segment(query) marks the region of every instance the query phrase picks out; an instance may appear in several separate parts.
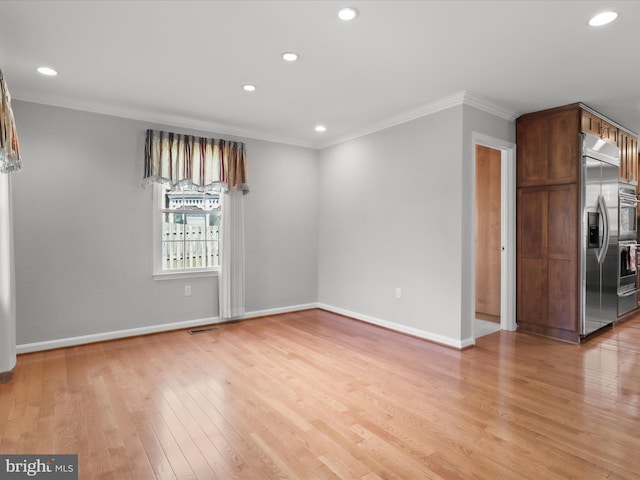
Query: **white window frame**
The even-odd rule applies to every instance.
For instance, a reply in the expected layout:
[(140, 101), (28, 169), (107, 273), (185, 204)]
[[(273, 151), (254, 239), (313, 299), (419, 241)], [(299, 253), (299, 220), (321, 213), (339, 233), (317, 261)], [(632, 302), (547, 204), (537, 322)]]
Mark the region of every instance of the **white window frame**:
[(152, 183), (153, 191), (153, 215), (152, 220), (153, 236), (153, 276), (154, 280), (174, 280), (190, 278), (218, 276), (221, 267), (188, 268), (169, 270), (163, 270), (162, 265), (162, 217), (161, 208), (165, 186), (158, 183)]

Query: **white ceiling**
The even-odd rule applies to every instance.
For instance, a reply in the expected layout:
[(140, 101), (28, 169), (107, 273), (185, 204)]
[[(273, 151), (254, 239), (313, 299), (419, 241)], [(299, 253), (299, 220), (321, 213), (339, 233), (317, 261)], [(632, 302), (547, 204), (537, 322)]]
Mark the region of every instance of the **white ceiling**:
[[(326, 146), (418, 114), (438, 102), (464, 92), (489, 101), (515, 115), (581, 101), (634, 132), (640, 132), (640, 68), (638, 52), (640, 1), (135, 1), (46, 1), (0, 1), (0, 66), (14, 98), (217, 132), (316, 147)], [(586, 25), (590, 17), (607, 8), (620, 13), (616, 22), (595, 29)], [(347, 5), (358, 8), (360, 16), (348, 24), (337, 19), (338, 8)], [(58, 69), (58, 77), (46, 78), (34, 72), (42, 64)], [(281, 60), (281, 52), (297, 51), (301, 59), (292, 65)], [(257, 91), (249, 94), (241, 89), (244, 83), (256, 84)], [(318, 122), (328, 126), (322, 135), (313, 130)]]

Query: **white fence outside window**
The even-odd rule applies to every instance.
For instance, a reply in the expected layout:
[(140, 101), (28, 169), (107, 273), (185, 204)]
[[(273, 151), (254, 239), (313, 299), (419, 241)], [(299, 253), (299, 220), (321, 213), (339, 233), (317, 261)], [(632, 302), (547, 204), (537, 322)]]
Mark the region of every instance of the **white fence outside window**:
[[(163, 270), (190, 268), (200, 268), (215, 267), (219, 265), (219, 225), (198, 225), (163, 222), (162, 243), (162, 266)], [(208, 214), (202, 216), (208, 219)]]

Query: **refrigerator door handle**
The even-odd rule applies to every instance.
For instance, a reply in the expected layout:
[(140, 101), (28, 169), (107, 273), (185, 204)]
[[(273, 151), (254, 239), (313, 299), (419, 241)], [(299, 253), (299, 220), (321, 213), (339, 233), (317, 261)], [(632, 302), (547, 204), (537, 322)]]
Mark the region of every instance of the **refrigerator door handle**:
[(635, 289), (628, 292), (618, 294), (618, 297), (626, 297), (631, 296), (640, 292), (640, 289)]
[(604, 261), (609, 245), (610, 241), (610, 232), (609, 234), (610, 221), (606, 201), (601, 193), (598, 197), (598, 208), (600, 212), (603, 219), (603, 227), (604, 233), (603, 238), (603, 243), (601, 248), (597, 255), (597, 260), (600, 265), (602, 265)]

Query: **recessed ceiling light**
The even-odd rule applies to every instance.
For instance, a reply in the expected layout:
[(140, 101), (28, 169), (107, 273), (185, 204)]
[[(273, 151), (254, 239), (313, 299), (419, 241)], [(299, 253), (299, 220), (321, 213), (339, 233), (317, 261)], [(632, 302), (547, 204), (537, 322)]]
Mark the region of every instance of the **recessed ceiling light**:
[(292, 62), (296, 61), (299, 57), (299, 55), (297, 53), (293, 52), (286, 52), (282, 54), (282, 58), (286, 61), (288, 62)]
[(37, 70), (40, 74), (48, 76), (55, 76), (59, 73), (57, 71), (49, 67), (47, 67), (41, 66), (43, 67), (38, 67)]
[(243, 89), (248, 92), (253, 92), (256, 90), (256, 86), (251, 84), (245, 84), (244, 86), (243, 84)]
[(607, 11), (599, 14), (595, 16), (589, 20), (589, 26), (600, 26), (605, 25), (613, 21), (617, 18), (618, 14), (612, 11)]
[(356, 18), (358, 14), (358, 11), (354, 8), (350, 7), (346, 7), (339, 10), (338, 15), (339, 18), (344, 21), (348, 21), (352, 20)]
[(315, 127), (315, 131), (318, 132), (325, 132), (326, 130), (326, 126), (322, 125), (318, 125)]

